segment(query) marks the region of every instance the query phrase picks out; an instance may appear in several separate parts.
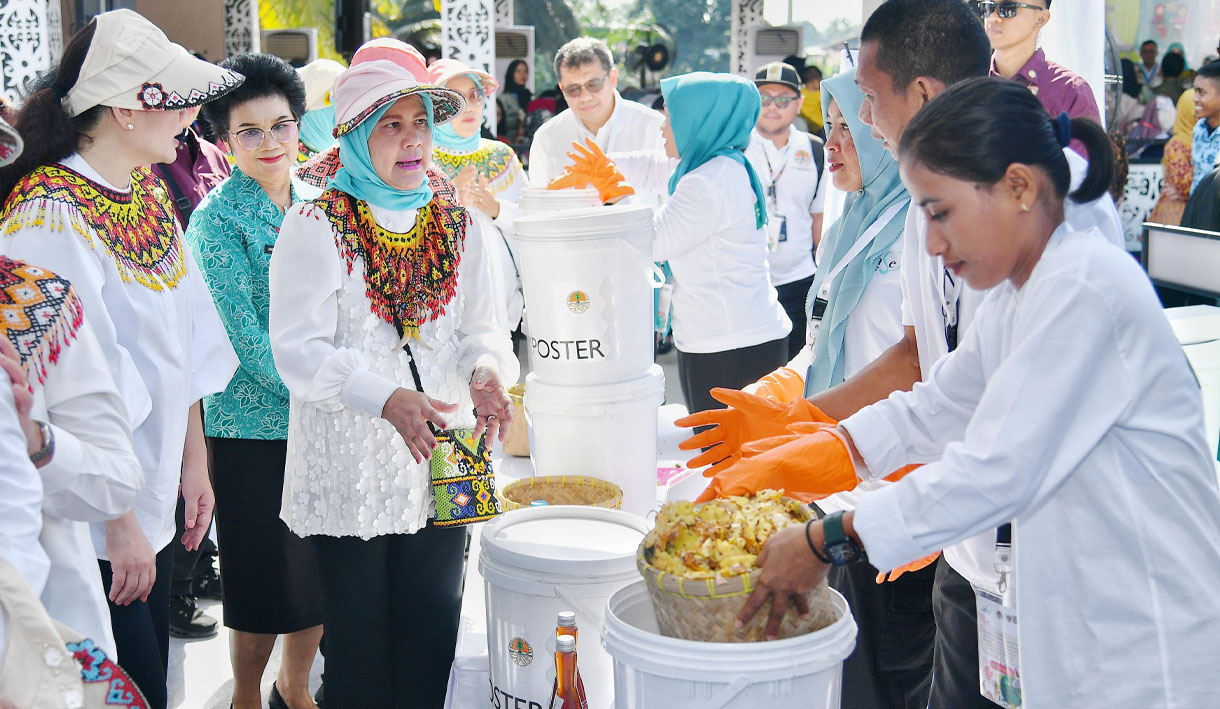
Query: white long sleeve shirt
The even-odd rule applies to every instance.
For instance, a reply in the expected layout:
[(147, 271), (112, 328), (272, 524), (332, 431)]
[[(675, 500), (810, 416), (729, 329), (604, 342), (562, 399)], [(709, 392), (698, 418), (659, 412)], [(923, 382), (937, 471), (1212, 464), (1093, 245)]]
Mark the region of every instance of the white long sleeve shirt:
[[(337, 245), (337, 234), (325, 214), (310, 202), (288, 210), (271, 261), (269, 330), (276, 367), (290, 393), (288, 448), (281, 518), (299, 537), (314, 534), (368, 538), (384, 534), (413, 533), (424, 526), (432, 510), (429, 463), (416, 464), (397, 430), (380, 415), (387, 400), (397, 388), (415, 390), (408, 357), (393, 326), (372, 312), (366, 290), (363, 259), (355, 256), (351, 272)], [(507, 333), (497, 324), (487, 253), (477, 221), (467, 225), (456, 294), (443, 315), (421, 325), (419, 338), (410, 341), (424, 390), (431, 397), (459, 405), (457, 412), (443, 415), (450, 428), (474, 426), (469, 382), (476, 366), (484, 364), (497, 370), (505, 387), (515, 382), (520, 370)], [(417, 210), (392, 211), (369, 205), (375, 222), (387, 230), (405, 234), (414, 227)]]
[[(80, 299), (130, 417), (135, 452), (144, 474), (144, 484), (133, 505), (140, 527), (155, 551), (163, 548), (171, 542), (175, 531), (174, 511), (178, 496), (189, 407), (206, 395), (224, 390), (239, 364), (203, 278), (187, 245), (181, 242), (186, 271), (173, 288), (152, 289), (123, 274), (100, 238), (68, 228), (58, 216), (36, 224), (26, 224), (0, 238), (0, 253), (44, 267), (69, 280)], [(106, 182), (78, 153), (61, 160), (61, 164), (111, 192), (128, 192)], [(107, 560), (104, 525), (99, 522), (90, 525), (96, 556)], [(62, 206), (48, 201), (47, 208), (54, 214), (62, 214)]]
[[(768, 258), (773, 285), (783, 285), (804, 279), (815, 274), (813, 231), (813, 215), (823, 214), (828, 176), (819, 171), (813, 152), (825, 149), (821, 144), (815, 145), (808, 134), (789, 125), (787, 143), (781, 148), (754, 129), (751, 133), (745, 153), (758, 175), (766, 194), (774, 194), (769, 200), (773, 213), (768, 227), (775, 236)], [(779, 231), (783, 221), (783, 233), (780, 241)]]
[(1143, 271), (1095, 229), (1077, 233), (1065, 225), (1056, 231), (1027, 282), (1019, 290), (1007, 282), (991, 289), (957, 350), (936, 363), (911, 392), (896, 393), (843, 421), (873, 478), (911, 462), (933, 461), (898, 482), (861, 497), (854, 524), (873, 565), (887, 570), (980, 533), (992, 538), (997, 525), (1013, 520), (1014, 577), (1024, 704), (1032, 708), (1117, 706), (1198, 707), (1213, 705), (1220, 607), (1199, 590), (1220, 588), (1220, 492), (1204, 431), (1200, 389)]
[[(765, 230), (756, 226), (755, 199), (744, 164), (720, 155), (686, 174), (666, 203), (654, 212), (653, 260), (668, 261), (673, 273), (673, 329), (676, 348), (685, 353), (714, 353), (752, 346), (786, 337), (792, 326), (770, 281)], [(626, 179), (638, 189), (665, 192), (675, 163), (661, 152), (616, 154), (612, 157)]]
[[(610, 117), (596, 133), (588, 129), (572, 109), (565, 110), (543, 124), (536, 132), (530, 149), (529, 168), (529, 181), (531, 186), (544, 187), (552, 180), (562, 174), (571, 160), (567, 155), (574, 142), (583, 143), (589, 137), (605, 152), (656, 151), (664, 152), (664, 141), (661, 131), (664, 115), (637, 102), (624, 99), (616, 91), (614, 97), (615, 105)], [(656, 207), (664, 201), (668, 191), (646, 188), (641, 193), (641, 203)]]
[(42, 526), (41, 508), (43, 496), (42, 479), (28, 457), (26, 437), (20, 427), (11, 386), (0, 386), (0, 557), (12, 564), (36, 593), (42, 590), (47, 578), (49, 566), (48, 558), (38, 540)]
[[(956, 314), (959, 341), (963, 339), (985, 294), (959, 282), (951, 289), (941, 258), (928, 255), (926, 244), (927, 220), (923, 210), (913, 206), (908, 212), (902, 243), (900, 278), (902, 290), (902, 325), (915, 327), (920, 368), (925, 381), (935, 362), (948, 353), (945, 313)], [(994, 587), (1000, 578), (993, 568), (995, 533), (985, 532), (974, 538), (944, 550), (945, 560), (973, 584)], [(1064, 206), (1066, 222), (1079, 232), (1095, 226), (1106, 239), (1123, 250), (1123, 232), (1114, 203), (1108, 194), (1099, 199), (1082, 205), (1067, 199)], [(1070, 149), (1063, 149), (1071, 171), (1071, 188), (1076, 189), (1088, 169), (1086, 161)]]

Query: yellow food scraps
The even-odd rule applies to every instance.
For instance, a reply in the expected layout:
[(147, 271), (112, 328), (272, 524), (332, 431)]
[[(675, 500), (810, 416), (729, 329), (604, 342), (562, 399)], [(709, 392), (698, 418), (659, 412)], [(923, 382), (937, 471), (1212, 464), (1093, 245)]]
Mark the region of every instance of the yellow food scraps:
[(715, 499), (697, 507), (688, 501), (668, 503), (662, 507), (656, 519), (656, 526), (645, 538), (645, 559), (653, 566), (664, 572), (694, 579), (731, 576), (747, 573), (755, 568), (755, 561), (767, 539), (776, 532), (792, 524), (803, 522), (806, 517), (798, 501), (782, 498), (783, 490), (762, 490), (752, 497), (737, 496)]

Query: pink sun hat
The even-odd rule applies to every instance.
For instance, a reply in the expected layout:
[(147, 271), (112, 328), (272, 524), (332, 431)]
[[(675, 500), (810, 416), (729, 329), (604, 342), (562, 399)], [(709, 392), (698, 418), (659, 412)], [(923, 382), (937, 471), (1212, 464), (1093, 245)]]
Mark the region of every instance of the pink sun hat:
[(457, 59), (439, 59), (428, 69), (429, 83), (439, 86), (443, 86), (456, 77), (467, 74), (477, 77), (479, 84), (485, 95), (490, 96), (498, 90), (499, 84), (491, 75), (483, 71), (472, 68)]
[(354, 64), (341, 74), (335, 83), (332, 98), (335, 108), (336, 126), (332, 135), (338, 138), (354, 129), (379, 109), (404, 97), (419, 94), (428, 95), (431, 100), (434, 126), (446, 123), (462, 111), (466, 102), (461, 94), (452, 90), (421, 82), (407, 69), (397, 63), (385, 60), (372, 60)]
[(371, 40), (362, 45), (354, 54), (351, 61), (352, 66), (365, 62), (379, 60), (385, 60), (390, 61), (408, 70), (420, 83), (430, 83), (425, 59), (419, 51), (410, 45), (398, 39), (386, 37)]

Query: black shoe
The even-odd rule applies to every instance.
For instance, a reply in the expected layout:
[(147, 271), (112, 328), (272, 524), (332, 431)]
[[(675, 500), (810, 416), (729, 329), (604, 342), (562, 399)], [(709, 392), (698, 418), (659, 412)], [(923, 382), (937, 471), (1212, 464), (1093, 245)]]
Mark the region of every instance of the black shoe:
[(289, 706), (280, 693), (275, 682), (273, 683), (268, 700), (268, 705), (269, 709), (289, 709)]
[(169, 634), (175, 638), (196, 639), (210, 638), (218, 634), (217, 621), (205, 615), (197, 609), (193, 597), (181, 595), (171, 595), (169, 603)]
[(221, 580), (214, 567), (209, 566), (203, 573), (193, 580), (192, 587), (193, 596), (197, 599), (209, 599), (218, 601), (222, 599), (221, 586)]
[(319, 709), (324, 709), (324, 684), (319, 686), (319, 687), (314, 696), (315, 703)]

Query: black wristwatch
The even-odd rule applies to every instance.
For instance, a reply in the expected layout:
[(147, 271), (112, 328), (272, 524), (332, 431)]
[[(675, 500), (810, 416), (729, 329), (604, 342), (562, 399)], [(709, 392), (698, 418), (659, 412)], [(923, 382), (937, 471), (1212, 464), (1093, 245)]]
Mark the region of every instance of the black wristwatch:
[(822, 550), (831, 565), (838, 566), (868, 559), (866, 553), (856, 542), (845, 534), (842, 521), (843, 511), (830, 514), (822, 520), (823, 526), (824, 540)]

